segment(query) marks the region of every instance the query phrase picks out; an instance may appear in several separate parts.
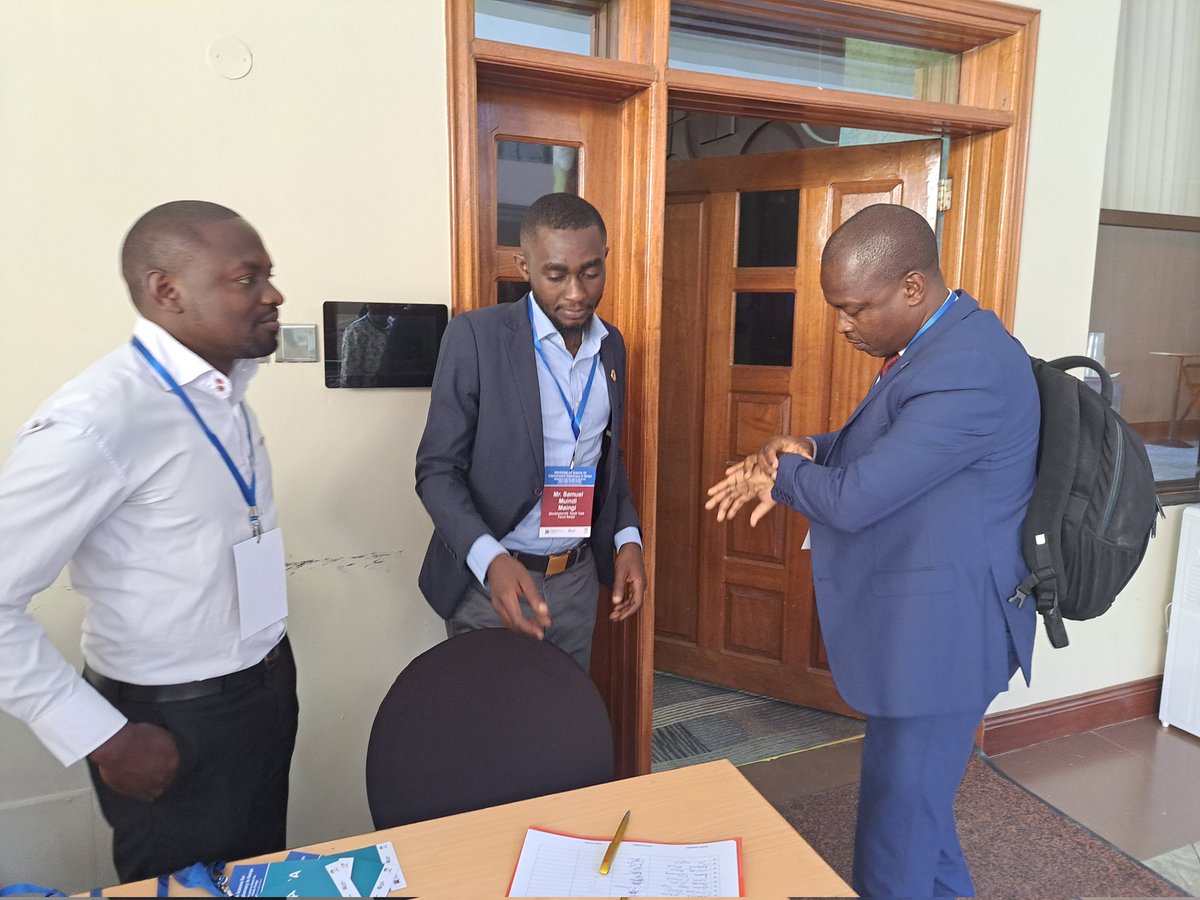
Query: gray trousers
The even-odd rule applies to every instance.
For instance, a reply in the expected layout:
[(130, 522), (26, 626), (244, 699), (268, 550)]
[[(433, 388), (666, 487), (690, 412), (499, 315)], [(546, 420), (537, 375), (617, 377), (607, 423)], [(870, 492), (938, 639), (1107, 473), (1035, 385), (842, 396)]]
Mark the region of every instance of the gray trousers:
[[(597, 612), (599, 583), (592, 554), (588, 547), (574, 566), (550, 577), (531, 571), (530, 575), (548, 607), (551, 623), (544, 637), (570, 655), (585, 671), (589, 671), (592, 639)], [(505, 626), (493, 607), (490, 591), (473, 579), (451, 617), (445, 621), (448, 637), (473, 630)], [(522, 597), (521, 608), (526, 616), (532, 616), (532, 609)]]

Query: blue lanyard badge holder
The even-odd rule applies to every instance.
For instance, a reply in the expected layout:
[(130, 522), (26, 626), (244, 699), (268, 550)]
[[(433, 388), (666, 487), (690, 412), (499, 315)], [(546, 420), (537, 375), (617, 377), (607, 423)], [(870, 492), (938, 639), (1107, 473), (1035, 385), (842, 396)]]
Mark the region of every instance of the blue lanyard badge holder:
[(245, 479), (222, 442), (206, 423), (194, 404), (174, 378), (138, 338), (133, 337), (132, 345), (190, 413), (220, 456), (233, 477), (248, 508), (250, 537), (233, 546), (238, 593), (239, 629), (242, 640), (285, 618), (287, 614), (285, 563), (281, 531), (277, 528), (264, 532), (257, 502), (257, 475), (253, 435), (244, 405), (239, 407), (246, 430), (249, 450), (250, 480)]
[(529, 314), (535, 348), (555, 385), (567, 413), (576, 443), (570, 466), (546, 466), (541, 505), (539, 538), (586, 538), (590, 536), (598, 468), (574, 465), (581, 431), (581, 425), (598, 366), (599, 354), (593, 356), (590, 371), (578, 408), (574, 409), (550, 366), (534, 323), (531, 297), (529, 297)]

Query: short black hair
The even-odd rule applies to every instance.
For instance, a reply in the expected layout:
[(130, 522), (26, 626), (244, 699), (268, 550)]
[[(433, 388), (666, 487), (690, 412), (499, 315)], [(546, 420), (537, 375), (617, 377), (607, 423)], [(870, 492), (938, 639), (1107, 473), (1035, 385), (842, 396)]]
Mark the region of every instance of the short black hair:
[(534, 237), (539, 229), (544, 228), (555, 230), (581, 230), (594, 226), (599, 229), (602, 239), (607, 243), (607, 234), (604, 222), (600, 214), (593, 205), (577, 195), (568, 193), (550, 193), (538, 198), (527, 210), (522, 220), (520, 231), (520, 239), (523, 244)]
[(940, 270), (936, 235), (924, 217), (912, 209), (897, 204), (875, 204), (862, 209), (837, 228), (826, 243), (822, 254), (821, 267), (836, 266), (855, 269), (881, 281), (895, 281), (914, 271), (930, 273)]
[(121, 267), (123, 276), (135, 305), (140, 305), (143, 277), (147, 272), (157, 270), (167, 272), (175, 271), (190, 258), (194, 248), (205, 243), (198, 226), (218, 221), (242, 217), (231, 209), (209, 201), (181, 200), (162, 204), (148, 211), (137, 220), (125, 237), (121, 253)]

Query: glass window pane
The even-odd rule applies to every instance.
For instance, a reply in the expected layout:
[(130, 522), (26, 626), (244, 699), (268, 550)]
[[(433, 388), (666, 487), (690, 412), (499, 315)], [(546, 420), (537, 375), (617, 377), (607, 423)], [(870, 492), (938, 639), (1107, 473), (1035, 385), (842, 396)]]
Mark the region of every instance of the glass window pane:
[(1145, 444), (1156, 483), (1177, 482), (1188, 482), (1187, 488), (1193, 488), (1200, 475), (1200, 459), (1194, 439), (1183, 447), (1169, 446), (1166, 442), (1160, 443), (1154, 442)]
[(525, 212), (534, 201), (545, 194), (555, 192), (578, 193), (579, 169), (579, 148), (522, 141), (501, 140), (497, 144), (496, 182), (497, 188), (497, 244), (502, 247), (518, 247), (520, 223)]
[(517, 301), (523, 298), (530, 289), (530, 284), (526, 281), (498, 281), (496, 286), (497, 290), (497, 294), (496, 299), (497, 303), (508, 303)]
[(692, 22), (672, 16), (668, 66), (679, 69), (745, 77), (945, 103), (958, 102), (959, 55), (946, 52), (836, 36), (781, 32)]
[(771, 120), (747, 116), (734, 116), (671, 108), (668, 124), (668, 160), (679, 160), (783, 152), (823, 147), (871, 145), (927, 139), (940, 135), (894, 132), (780, 120)]
[(532, 0), (475, 0), (475, 33), (478, 38), (585, 55), (592, 55), (595, 10), (604, 6), (602, 2), (594, 4), (580, 3), (576, 9), (536, 2)]
[(794, 292), (738, 292), (736, 296), (734, 340), (734, 365), (791, 366), (795, 296)]
[(1170, 373), (1171, 387), (1163, 392), (1159, 408), (1163, 410), (1163, 421), (1157, 428), (1144, 426), (1142, 430), (1156, 482), (1165, 482), (1186, 480), (1194, 482), (1200, 475), (1200, 386), (1200, 347), (1195, 351), (1151, 351), (1151, 356), (1159, 358), (1156, 375)]
[(1103, 211), (1099, 228), (1087, 353), (1106, 367), (1113, 379), (1113, 406), (1143, 438), (1164, 503), (1171, 502), (1171, 492), (1193, 492), (1200, 487), (1200, 316), (1196, 315), (1195, 285), (1200, 282), (1200, 219), (1192, 222), (1173, 217)]
[(737, 267), (794, 267), (797, 260), (799, 199), (799, 190), (785, 190), (742, 192), (739, 197)]

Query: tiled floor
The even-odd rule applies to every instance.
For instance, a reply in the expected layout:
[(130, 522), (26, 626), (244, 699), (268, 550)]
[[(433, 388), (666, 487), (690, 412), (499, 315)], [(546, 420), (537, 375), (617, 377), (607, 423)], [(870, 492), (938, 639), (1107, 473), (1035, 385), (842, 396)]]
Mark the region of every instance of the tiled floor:
[(1155, 717), (1147, 717), (992, 757), (997, 766), (1018, 783), (1196, 896), (1200, 894), (1200, 739), (1176, 728), (1164, 728)]
[[(1175, 728), (1164, 729), (1155, 718), (1145, 718), (991, 757), (1003, 772), (1053, 806), (1195, 895), (1200, 897), (1200, 739)], [(849, 741), (742, 767), (741, 772), (771, 801), (797, 798), (858, 779), (860, 740)]]

